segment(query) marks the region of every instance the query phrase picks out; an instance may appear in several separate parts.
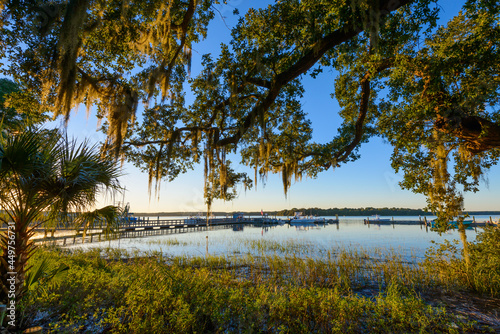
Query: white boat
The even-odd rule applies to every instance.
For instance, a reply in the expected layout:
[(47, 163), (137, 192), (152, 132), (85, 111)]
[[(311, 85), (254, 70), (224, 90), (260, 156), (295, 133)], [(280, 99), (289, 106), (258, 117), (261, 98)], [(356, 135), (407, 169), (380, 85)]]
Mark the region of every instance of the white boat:
[(367, 219), (371, 222), (388, 222), (391, 220), (388, 218), (382, 218), (378, 215), (374, 215), (370, 217)]
[(291, 224), (320, 224), (325, 223), (325, 218), (321, 217), (307, 216), (303, 216), (301, 212), (295, 212), (294, 216), (290, 221)]

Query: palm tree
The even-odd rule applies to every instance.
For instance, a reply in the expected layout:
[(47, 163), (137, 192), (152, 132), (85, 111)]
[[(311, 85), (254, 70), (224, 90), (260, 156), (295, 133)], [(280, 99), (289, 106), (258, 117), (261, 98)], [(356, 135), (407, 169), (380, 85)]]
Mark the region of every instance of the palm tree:
[[(0, 247), (3, 252), (0, 258), (0, 302), (5, 303), (12, 298), (11, 291), (15, 289), (15, 298), (20, 298), (26, 289), (24, 283), (27, 270), (27, 262), (35, 250), (35, 246), (31, 238), (36, 227), (69, 211), (82, 211), (89, 206), (94, 205), (99, 194), (104, 191), (114, 192), (120, 189), (118, 178), (120, 174), (118, 164), (113, 159), (102, 157), (95, 146), (90, 146), (87, 141), (78, 145), (74, 140), (70, 141), (55, 130), (27, 130), (18, 134), (0, 138), (0, 209), (4, 211), (4, 215), (0, 217), (1, 224), (7, 226), (7, 231), (0, 236)], [(7, 279), (16, 276), (15, 285)]]
[(75, 227), (79, 229), (82, 228), (83, 230), (82, 241), (84, 244), (87, 230), (97, 227), (104, 228), (105, 236), (107, 237), (114, 232), (118, 231), (120, 222), (122, 218), (127, 216), (127, 213), (121, 208), (117, 206), (112, 206), (110, 205), (93, 211), (85, 212), (81, 214), (75, 219), (74, 223)]

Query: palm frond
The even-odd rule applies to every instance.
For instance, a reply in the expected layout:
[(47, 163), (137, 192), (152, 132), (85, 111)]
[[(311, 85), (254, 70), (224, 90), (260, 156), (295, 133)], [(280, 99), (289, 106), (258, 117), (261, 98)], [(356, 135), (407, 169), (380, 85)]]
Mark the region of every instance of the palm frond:
[(97, 227), (104, 228), (106, 235), (107, 235), (118, 229), (120, 220), (122, 217), (123, 210), (119, 207), (110, 205), (93, 211), (87, 212), (82, 213), (75, 221), (75, 227), (79, 228), (83, 228), (83, 239), (84, 241), (88, 229), (96, 228)]
[(54, 266), (45, 258), (38, 262), (27, 272), (25, 280), (25, 289), (29, 291), (35, 288), (40, 285), (40, 283), (49, 281), (53, 278), (68, 270), (69, 270), (69, 266), (61, 262), (58, 266)]
[[(15, 135), (10, 134), (0, 138), (0, 208), (8, 218), (2, 218), (3, 222), (11, 221), (15, 223), (17, 261), (16, 268), (21, 283), (28, 268), (27, 261), (36, 248), (31, 240), (34, 225), (61, 219), (60, 213), (66, 213), (71, 209), (75, 211), (82, 211), (95, 204), (98, 194), (104, 191), (114, 192), (120, 189), (118, 178), (120, 174), (119, 165), (113, 159), (102, 157), (96, 146), (90, 146), (87, 140), (79, 144), (74, 140), (69, 140), (58, 132), (47, 130), (29, 129)], [(117, 207), (106, 207), (95, 212), (101, 224), (105, 224), (107, 230), (114, 229), (118, 222)], [(0, 235), (0, 246), (3, 250), (3, 254), (0, 258), (0, 276), (5, 278), (8, 271), (7, 250), (8, 240), (4, 235)], [(32, 284), (46, 268), (38, 268), (29, 279), (28, 284)], [(5, 290), (0, 288), (0, 303), (6, 300)], [(85, 223), (85, 229), (94, 224), (89, 215)], [(22, 285), (16, 283), (16, 295), (24, 291)]]

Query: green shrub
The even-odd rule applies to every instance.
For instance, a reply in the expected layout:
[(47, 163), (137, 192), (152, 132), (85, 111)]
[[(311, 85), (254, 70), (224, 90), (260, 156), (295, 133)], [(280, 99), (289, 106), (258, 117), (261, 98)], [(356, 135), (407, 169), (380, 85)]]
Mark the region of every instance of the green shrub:
[(464, 255), (464, 247), (457, 241), (452, 242), (448, 241), (430, 248), (427, 252), (423, 267), (427, 270), (432, 273), (434, 283), (449, 289), (455, 289), (468, 290), (493, 296), (500, 296), (500, 227), (487, 227), (484, 230), (478, 233), (475, 242), (468, 242), (469, 264), (467, 264)]
[(371, 276), (380, 281), (385, 274), (381, 291), (372, 297), (355, 294), (363, 270), (372, 262), (366, 262), (366, 254), (356, 259), (353, 252), (337, 255), (325, 260), (272, 257), (242, 257), (231, 262), (226, 258), (173, 258), (167, 263), (162, 256), (131, 256), (124, 251), (96, 249), (88, 252), (76, 251), (72, 253), (59, 250), (38, 252), (32, 261), (49, 258), (53, 261), (64, 261), (70, 268), (64, 278), (47, 286), (46, 292), (32, 293), (23, 300), (26, 322), (32, 325), (40, 325), (54, 333), (89, 333), (103, 331), (114, 333), (246, 333), (257, 332), (280, 333), (336, 333), (357, 332), (361, 333), (410, 332), (456, 332), (452, 324), (458, 324), (460, 330), (467, 330), (471, 324), (459, 320), (444, 309), (428, 306), (418, 295), (414, 288), (416, 282), (410, 282), (397, 264), (373, 262), (364, 278), (366, 283)]

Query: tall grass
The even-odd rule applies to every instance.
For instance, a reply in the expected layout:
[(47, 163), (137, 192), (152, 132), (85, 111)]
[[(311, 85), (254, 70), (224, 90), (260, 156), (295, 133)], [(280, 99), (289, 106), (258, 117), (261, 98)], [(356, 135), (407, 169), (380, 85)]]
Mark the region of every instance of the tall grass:
[(308, 256), (312, 247), (308, 245), (303, 247), (295, 242), (249, 242), (248, 246), (261, 250), (257, 254), (247, 253), (240, 256), (166, 257), (160, 252), (142, 253), (137, 251), (132, 254), (118, 249), (93, 249), (85, 252), (81, 250), (43, 249), (30, 260), (34, 262), (45, 259), (54, 263), (65, 262), (70, 268), (66, 275), (30, 291), (19, 305), (25, 324), (41, 325), (50, 333), (66, 332), (159, 333), (372, 333), (440, 332), (458, 333), (485, 329), (440, 307), (431, 307), (420, 296), (420, 292), (431, 289), (466, 290), (498, 296), (500, 271), (499, 259), (500, 233), (496, 228), (479, 235), (478, 242), (468, 245), (471, 254), (469, 267), (461, 258), (459, 245), (447, 242), (430, 249), (424, 263), (408, 262), (396, 251), (377, 249), (373, 250), (332, 248), (323, 252), (321, 257)]
[(426, 254), (426, 258), (422, 265), (424, 269), (434, 274), (430, 278), (434, 283), (444, 287), (450, 290), (466, 290), (498, 297), (500, 297), (500, 228), (486, 226), (483, 232), (479, 232), (474, 243), (468, 243), (469, 259), (469, 263), (463, 259), (463, 247), (460, 247), (459, 241), (446, 241), (441, 244), (437, 244), (429, 249)]
[(188, 242), (184, 241), (179, 241), (178, 239), (174, 238), (164, 238), (166, 239), (152, 240), (148, 241), (147, 244), (152, 245), (172, 246), (187, 246), (188, 244)]
[[(38, 253), (33, 262), (45, 257), (54, 262), (64, 261), (70, 268), (66, 276), (39, 290), (31, 291), (22, 304), (26, 323), (43, 325), (51, 333), (108, 331), (115, 333), (239, 333), (262, 332), (304, 333), (377, 332), (453, 332), (448, 324), (457, 322), (463, 331), (471, 328), (472, 324), (462, 322), (442, 309), (427, 306), (411, 287), (417, 284), (404, 276), (401, 267), (388, 261), (369, 261), (364, 254), (351, 251), (336, 253), (323, 260), (294, 256), (282, 257), (278, 256), (206, 257), (177, 257), (169, 260), (159, 255), (139, 256), (114, 249), (96, 249), (87, 251), (46, 250)], [(357, 294), (355, 290), (372, 284), (384, 286), (370, 297)]]

